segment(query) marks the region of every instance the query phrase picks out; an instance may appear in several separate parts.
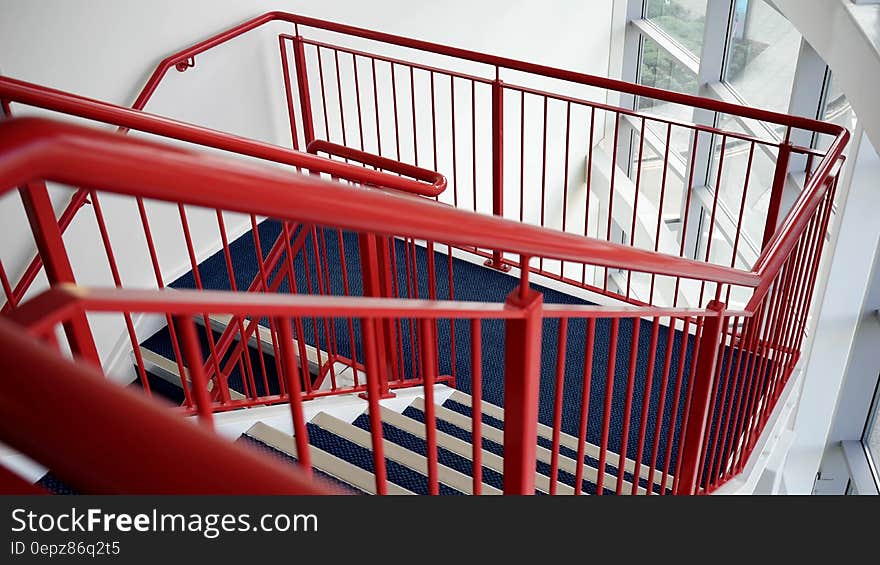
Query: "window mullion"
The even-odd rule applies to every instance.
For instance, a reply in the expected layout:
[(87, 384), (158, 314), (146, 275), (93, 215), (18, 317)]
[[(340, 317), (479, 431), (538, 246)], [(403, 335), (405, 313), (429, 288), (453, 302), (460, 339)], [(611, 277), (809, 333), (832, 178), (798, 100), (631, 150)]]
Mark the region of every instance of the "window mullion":
[(638, 31), (651, 39), (655, 42), (667, 53), (675, 59), (683, 66), (691, 71), (696, 75), (699, 70), (699, 60), (694, 55), (678, 42), (650, 20), (643, 19), (631, 20), (631, 25), (635, 27)]
[[(733, 0), (708, 0), (703, 43), (697, 75), (698, 93), (703, 96), (711, 95), (708, 85), (720, 79), (724, 63), (730, 28), (730, 18)], [(714, 145), (714, 136), (704, 134), (699, 136), (695, 155), (693, 151), (693, 135), (698, 135), (696, 131), (692, 134), (687, 156), (689, 171), (692, 161), (694, 174), (690, 181), (692, 191), (705, 190), (705, 184), (712, 184), (708, 178), (711, 167), (712, 150)], [(686, 233), (682, 233), (685, 243), (685, 255), (694, 257), (704, 242), (700, 242), (700, 229), (699, 222), (689, 222)], [(698, 218), (701, 211), (700, 198), (687, 198), (687, 190), (682, 194), (681, 217), (687, 212), (689, 218)], [(694, 108), (692, 119), (694, 123), (713, 127), (716, 122), (716, 113), (704, 109)]]

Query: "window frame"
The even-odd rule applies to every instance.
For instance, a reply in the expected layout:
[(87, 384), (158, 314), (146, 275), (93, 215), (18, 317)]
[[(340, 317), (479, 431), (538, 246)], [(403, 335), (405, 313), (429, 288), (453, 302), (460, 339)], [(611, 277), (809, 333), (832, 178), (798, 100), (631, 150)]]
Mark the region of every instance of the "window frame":
[[(749, 102), (724, 79), (731, 58), (735, 0), (707, 0), (702, 48), (700, 54), (694, 54), (655, 23), (646, 18), (648, 0), (622, 0), (626, 6), (626, 35), (623, 51), (623, 79), (639, 82), (645, 38), (652, 40), (667, 54), (683, 66), (696, 74), (698, 95), (744, 105)], [(822, 115), (826, 102), (828, 86), (828, 71), (825, 65), (823, 79), (817, 83), (813, 72), (801, 72), (811, 70), (817, 56), (811, 49), (805, 49), (803, 38), (796, 62), (795, 80), (789, 98), (789, 112), (816, 117)], [(695, 163), (692, 185), (693, 194), (703, 197), (692, 198), (690, 214), (703, 215), (706, 202), (711, 202), (714, 197), (713, 183), (710, 179), (716, 143), (715, 135), (696, 156), (692, 154), (692, 143), (687, 150), (682, 164), (686, 171), (693, 159)], [(636, 151), (635, 136), (641, 134), (633, 120), (621, 119), (617, 125), (621, 134), (617, 149), (628, 163), (623, 172), (632, 176), (631, 164)], [(736, 117), (737, 122), (747, 134), (760, 138), (781, 141), (791, 132), (785, 129), (783, 133), (766, 124)], [(686, 235), (685, 256), (698, 257), (705, 244), (698, 222), (690, 222)], [(793, 160), (789, 168), (789, 190), (796, 191), (802, 189), (805, 162)], [(752, 264), (753, 257), (760, 253), (759, 242), (751, 241), (738, 249), (735, 263)], [(690, 122), (716, 127), (721, 117), (718, 113), (694, 109)], [(644, 138), (658, 154), (665, 151), (664, 140)], [(637, 96), (623, 96), (620, 103), (634, 109), (638, 106)], [(685, 214), (686, 198), (682, 198), (679, 221)], [(775, 155), (770, 148), (759, 144), (759, 149), (765, 151), (775, 159)], [(805, 107), (804, 100), (817, 102), (812, 108)], [(804, 141), (804, 145), (815, 143), (813, 138)], [(670, 155), (678, 156), (675, 151), (670, 151)], [(669, 169), (678, 174), (675, 166)], [(727, 239), (733, 234), (724, 233)], [(749, 0), (755, 2), (766, 0)]]

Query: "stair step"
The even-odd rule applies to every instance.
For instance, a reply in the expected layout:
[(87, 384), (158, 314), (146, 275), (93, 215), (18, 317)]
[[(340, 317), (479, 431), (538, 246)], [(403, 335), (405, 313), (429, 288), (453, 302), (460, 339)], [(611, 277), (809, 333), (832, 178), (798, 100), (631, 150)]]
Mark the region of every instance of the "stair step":
[[(382, 432), (384, 439), (415, 453), (422, 457), (427, 457), (428, 448), (423, 425), (421, 433), (411, 433), (383, 420), (382, 425)], [(467, 483), (462, 483), (459, 489), (468, 494), (473, 494), (473, 463), (468, 457), (463, 457), (444, 447), (438, 439), (437, 454), (439, 466), (444, 466), (463, 474), (467, 479)], [(482, 494), (498, 495), (502, 494), (503, 484), (503, 478), (501, 474), (483, 467), (481, 491)], [(364, 413), (351, 424), (368, 433), (370, 429), (369, 413)]]
[[(388, 408), (382, 407), (381, 410), (383, 422), (416, 436), (423, 438), (425, 431), (424, 424), (415, 419), (408, 417)], [(438, 429), (436, 434), (438, 446), (466, 459), (472, 463), (473, 457), (473, 449), (471, 444)], [(482, 448), (482, 467), (503, 477), (503, 458)], [(545, 475), (536, 474), (536, 484), (538, 489), (545, 493), (549, 490), (549, 480)]]
[[(370, 433), (359, 427), (349, 424), (323, 412), (316, 415), (310, 422), (320, 427), (367, 449), (372, 450), (372, 437)], [(407, 448), (385, 439), (383, 443), (383, 450), (386, 458), (397, 462), (417, 472), (427, 476), (428, 461), (425, 457)], [(471, 477), (439, 463), (437, 469), (439, 483), (448, 486), (466, 494), (472, 494), (473, 481)], [(501, 494), (501, 491), (489, 485), (484, 485), (483, 494)]]
[[(559, 450), (559, 468), (575, 476), (578, 456), (576, 451), (560, 445)], [(553, 441), (538, 434), (537, 439), (536, 458), (550, 466), (552, 459)], [(498, 444), (502, 444), (504, 423), (484, 414), (483, 415), (483, 425), (491, 427), (495, 429), (489, 432), (492, 441)], [(593, 483), (597, 481), (599, 464), (598, 460), (585, 455), (584, 460), (584, 478)], [(442, 406), (464, 416), (468, 422), (472, 422), (471, 413), (471, 408), (450, 400), (445, 401)], [(617, 482), (616, 468), (606, 462), (606, 472), (603, 485), (615, 487)], [(624, 473), (624, 482), (621, 488), (629, 489), (627, 493), (631, 492), (631, 483), (633, 475), (629, 473)], [(640, 482), (640, 487), (646, 487), (648, 483), (644, 478)], [(497, 431), (502, 431), (501, 437), (498, 435)], [(610, 473), (608, 467), (612, 468)]]
[[(504, 408), (482, 401), (479, 408), (483, 414), (502, 422), (504, 421)], [(577, 453), (580, 439), (560, 431), (560, 446)], [(457, 390), (448, 399), (473, 409), (472, 396)], [(593, 443), (585, 442), (584, 455), (598, 462), (600, 455), (601, 448)], [(553, 428), (538, 422), (538, 435), (549, 442), (553, 442)], [(606, 454), (606, 464), (619, 469), (620, 465), (620, 458), (618, 454), (608, 450)], [(635, 475), (636, 461), (627, 457), (624, 464), (624, 470), (631, 475)], [(648, 465), (642, 464), (639, 468), (640, 482), (647, 484), (648, 476), (650, 469)], [(660, 472), (655, 470), (653, 474), (657, 477), (653, 480), (655, 487), (660, 487), (662, 477)], [(667, 477), (667, 484), (671, 484), (673, 478), (671, 474)]]
[[(456, 453), (470, 459), (472, 455), (471, 433), (443, 419), (438, 416), (437, 425), (438, 438), (442, 433), (459, 440)], [(482, 448), (483, 465), (503, 474), (503, 445), (484, 438)], [(549, 466), (538, 460), (535, 480), (536, 491), (547, 495), (550, 491)], [(424, 412), (414, 406), (410, 406), (403, 412), (403, 416), (413, 420), (420, 426), (424, 427)], [(557, 481), (557, 494), (574, 494), (574, 487), (564, 482)], [(586, 484), (582, 490), (586, 493)], [(455, 445), (451, 441), (449, 445)]]
[[(338, 457), (313, 446), (309, 447), (309, 453), (313, 467), (334, 478), (353, 487), (369, 494), (376, 494), (375, 478), (373, 474)], [(294, 437), (261, 422), (257, 422), (244, 434), (292, 457), (297, 459), (297, 450)], [(395, 495), (413, 495), (411, 491), (390, 482), (387, 486), (387, 493)]]
[[(178, 387), (182, 388), (182, 382), (177, 362), (167, 358), (162, 355), (144, 347), (140, 347), (140, 352), (144, 365), (144, 370), (149, 373)], [(230, 388), (229, 393), (231, 399), (235, 400), (247, 398), (242, 394)], [(187, 370), (185, 368), (186, 380), (189, 389), (192, 390), (192, 383)], [(211, 391), (214, 385), (214, 380), (208, 381), (208, 390)]]
[[(374, 474), (374, 456), (372, 450), (309, 421), (307, 428), (310, 443), (315, 446), (327, 452), (332, 453), (370, 473)], [(386, 475), (388, 483), (395, 483), (417, 494), (429, 495), (427, 479), (425, 475), (385, 456)], [(439, 486), (441, 495), (461, 495), (464, 493), (442, 483)]]
[[(264, 453), (289, 465), (298, 465), (300, 464), (298, 459), (244, 433), (240, 437), (235, 440), (235, 443), (243, 444)], [(326, 482), (333, 488), (343, 493), (361, 495), (368, 495), (368, 493), (334, 477), (313, 466), (312, 473), (313, 477)]]
[[(472, 419), (442, 406), (436, 406), (437, 418), (444, 420), (470, 433), (472, 429)], [(504, 431), (497, 428), (483, 425), (481, 429), (482, 437), (503, 446), (504, 442)], [(558, 468), (572, 475), (576, 475), (577, 467), (577, 462), (560, 454), (558, 461)], [(535, 448), (538, 461), (550, 465), (552, 460), (552, 451), (539, 445)], [(598, 478), (598, 470), (588, 465), (584, 464), (583, 477), (587, 481), (596, 485)], [(606, 472), (603, 481), (606, 488), (617, 484), (617, 477)], [(414, 400), (412, 406), (424, 413), (424, 399), (420, 397)], [(624, 479), (622, 492), (628, 495), (631, 491), (632, 484)], [(646, 489), (639, 487), (638, 494), (644, 494)]]

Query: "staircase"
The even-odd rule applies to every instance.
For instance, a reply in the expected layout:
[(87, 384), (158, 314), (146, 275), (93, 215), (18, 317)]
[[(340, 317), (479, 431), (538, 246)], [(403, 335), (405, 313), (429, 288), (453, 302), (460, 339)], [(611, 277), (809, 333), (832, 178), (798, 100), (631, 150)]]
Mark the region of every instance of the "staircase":
[[(331, 406), (315, 409), (307, 424), (313, 471), (350, 491), (361, 494), (376, 494), (376, 482), (372, 465), (370, 426), (366, 402), (351, 398), (360, 408)], [(388, 494), (428, 494), (425, 401), (423, 396), (412, 396), (403, 401), (397, 399), (381, 401), (382, 434), (388, 482)], [(475, 489), (471, 422), (472, 398), (467, 394), (438, 384), (435, 391), (437, 420), (438, 474), (441, 495), (473, 494)], [(560, 434), (557, 480), (552, 482), (553, 432), (549, 427), (540, 426), (538, 442), (538, 461), (535, 473), (536, 494), (575, 494), (578, 439), (567, 434)], [(482, 426), (481, 477), (480, 494), (503, 494), (503, 408), (484, 402), (481, 406)], [(257, 420), (238, 439), (294, 464), (298, 460), (293, 434), (272, 425), (273, 415), (266, 417), (270, 423), (260, 420), (259, 409), (254, 409), (251, 417)], [(600, 447), (586, 442), (580, 494), (595, 494)], [(608, 452), (604, 494), (614, 494), (619, 456)], [(622, 493), (630, 495), (636, 463), (631, 459), (626, 459)], [(638, 494), (645, 494), (648, 482), (648, 468), (641, 465)], [(654, 477), (652, 491), (657, 494), (661, 493), (661, 479), (659, 471)]]
[[(0, 122), (0, 168), (6, 192), (18, 186), (38, 253), (14, 286), (1, 263), (6, 363), (26, 373), (11, 344), (51, 363), (38, 342), (70, 351), (77, 362), (55, 367), (58, 374), (116, 373), (132, 351), (133, 387), (176, 403), (176, 415), (196, 416), (205, 427), (293, 462), (309, 458), (316, 475), (352, 492), (404, 494), (682, 494), (711, 493), (742, 472), (798, 363), (847, 133), (837, 126), (525, 63), (280, 12), (272, 11), (163, 60), (131, 110), (0, 77), (5, 115), (11, 103), (29, 105), (268, 161), (281, 167), (243, 166), (240, 160), (207, 159), (199, 152), (44, 119), (20, 118)], [(681, 202), (701, 227), (688, 229), (686, 212), (676, 241), (659, 249), (662, 214), (645, 213), (645, 200), (663, 199), (665, 187), (617, 181), (618, 129), (626, 123), (682, 130), (693, 138), (692, 171), (699, 147), (734, 137), (778, 155), (773, 186), (743, 186), (770, 195), (769, 210), (739, 210), (739, 217), (764, 226), (763, 252), (751, 267), (737, 268), (738, 226), (730, 249), (711, 249), (730, 212), (718, 193), (687, 184)], [(186, 71), (212, 48), (270, 22), (293, 23), (297, 35), (279, 34), (293, 149), (283, 148), (140, 113), (168, 70)], [(833, 136), (828, 152), (668, 120), (593, 101), (595, 87)], [(251, 454), (169, 419), (155, 406), (95, 385), (112, 404), (95, 408), (118, 419), (130, 403), (145, 427), (159, 421), (180, 453), (202, 444), (221, 454), (228, 469), (272, 481), (244, 486), (251, 491), (303, 492), (302, 475), (259, 464)], [(77, 241), (77, 249), (104, 249), (109, 283), (78, 287), (63, 232), (86, 201), (95, 217), (95, 241)], [(0, 422), (0, 440), (12, 436), (23, 453), (41, 452), (61, 480), (72, 475), (87, 490), (107, 491), (123, 485), (82, 470), (76, 457), (54, 460), (43, 445), (67, 454), (73, 427), (51, 439), (24, 437)], [(321, 57), (371, 61), (373, 97), (392, 100), (392, 111), (360, 102), (358, 65), (351, 66), (354, 92), (345, 93), (337, 62), (335, 89), (326, 87)], [(101, 210), (106, 195), (131, 204), (139, 224), (126, 224), (125, 250)], [(780, 207), (791, 155), (807, 163), (805, 187), (788, 212)], [(117, 317), (113, 366), (99, 353), (102, 327), (91, 314)], [(190, 270), (164, 270), (161, 244), (183, 241)], [(44, 181), (67, 183), (75, 193), (58, 219)], [(594, 130), (614, 123), (610, 163), (594, 154)], [(190, 493), (205, 488), (186, 470), (157, 487)], [(309, 38), (314, 29), (334, 32), (355, 45), (372, 41), (375, 53)], [(547, 144), (549, 111), (566, 122), (565, 144)], [(44, 264), (51, 289), (26, 301), (24, 295)], [(578, 88), (563, 96), (528, 85), (563, 80)], [(125, 281), (117, 258), (124, 250), (127, 264), (141, 265), (138, 282)], [(68, 388), (60, 404), (88, 403), (91, 391)], [(398, 103), (411, 111), (412, 138), (400, 130)], [(134, 315), (164, 319), (165, 327), (146, 331)], [(0, 399), (18, 407), (16, 391), (0, 382)], [(585, 181), (569, 175), (575, 162), (586, 163)], [(394, 70), (409, 76), (410, 89), (400, 92)], [(640, 171), (643, 152), (620, 157)], [(218, 475), (210, 488), (225, 492), (231, 483)], [(14, 328), (22, 328), (33, 348), (17, 343)], [(534, 101), (543, 105), (542, 121), (526, 110)], [(16, 417), (35, 426), (32, 410), (19, 410)], [(450, 59), (449, 68), (432, 67), (436, 54)], [(426, 146), (433, 150), (433, 168), (424, 170)], [(399, 47), (409, 48), (415, 60), (399, 59)], [(352, 94), (358, 112), (342, 115)], [(129, 247), (141, 230), (146, 248)], [(232, 216), (238, 222), (232, 239), (225, 223)], [(195, 242), (213, 241), (212, 257)], [(506, 170), (520, 168), (518, 188)], [(129, 446), (122, 439), (115, 448), (127, 458)], [(388, 64), (391, 83), (375, 71)], [(610, 166), (605, 187), (597, 169)], [(416, 116), (432, 116), (428, 130)]]
[[(328, 402), (319, 398), (309, 401), (307, 429), (314, 469), (360, 492), (375, 494), (368, 404), (353, 393)], [(560, 403), (560, 434), (553, 440), (554, 367), (544, 367), (536, 453), (535, 486), (538, 494), (574, 494), (578, 474), (583, 478), (578, 493), (596, 494), (602, 432), (595, 423), (585, 430), (583, 467), (578, 470), (578, 403), (571, 401)], [(381, 401), (382, 433), (390, 493), (427, 494), (425, 400), (420, 388), (397, 390), (397, 398)], [(436, 429), (440, 494), (473, 494), (473, 410), (470, 365), (456, 367), (458, 389), (436, 384)], [(504, 401), (503, 347), (504, 327), (486, 322), (480, 336), (485, 353), (479, 413), (481, 417), (481, 493), (499, 495), (503, 487)], [(457, 300), (502, 300), (516, 286), (516, 277), (458, 258), (437, 257), (437, 291), (442, 298), (454, 286)], [(231, 370), (227, 383), (232, 401), (279, 395), (274, 333), (263, 321), (248, 340), (247, 357), (252, 368), (250, 383), (243, 362)], [(152, 391), (179, 405), (184, 401), (180, 370), (168, 326), (141, 343), (139, 353)], [(330, 243), (324, 259), (318, 259), (317, 247), (307, 240), (294, 259), (300, 289), (306, 287), (306, 272), (310, 271), (316, 282), (324, 273), (326, 294), (342, 294), (341, 249), (358, 247), (355, 234), (326, 229), (317, 232)], [(293, 351), (304, 351), (310, 383), (302, 389), (315, 395), (354, 386), (352, 365), (330, 360), (330, 354), (322, 348), (321, 332), (303, 322), (303, 344), (293, 338)], [(614, 426), (606, 439), (603, 494), (646, 494), (652, 452), (644, 448), (638, 489), (632, 487), (637, 463), (628, 457), (618, 484), (621, 430)], [(289, 425), (280, 429), (257, 415), (262, 408), (250, 408), (246, 420), (255, 422), (240, 437), (270, 448), (290, 461), (298, 459)], [(226, 254), (222, 249), (198, 265), (199, 277), (190, 271), (168, 285), (176, 289), (195, 288), (197, 279), (202, 289), (229, 290), (231, 283), (225, 266)], [(230, 330), (237, 344), (241, 339), (231, 315), (194, 316), (202, 349), (207, 352)], [(583, 375), (578, 372), (584, 356), (572, 347), (565, 373), (565, 395), (577, 397), (583, 385)], [(397, 239), (393, 245), (398, 256), (409, 255), (416, 271), (426, 280), (429, 257), (425, 249)], [(689, 368), (693, 343), (678, 330), (670, 340), (664, 325), (654, 346), (660, 352), (671, 346), (678, 358), (683, 339), (687, 344), (682, 358)], [(255, 253), (253, 232), (246, 232), (227, 247), (233, 264), (244, 265)], [(610, 320), (598, 320), (594, 365), (608, 363)], [(585, 300), (535, 284), (547, 301), (556, 304), (589, 305)], [(659, 470), (655, 459), (652, 493), (668, 493), (673, 482), (669, 469), (664, 477), (662, 459)], [(552, 352), (559, 337), (558, 327), (545, 322), (544, 348)], [(261, 237), (279, 237), (283, 231), (278, 223), (269, 219), (258, 226)], [(440, 374), (453, 372), (453, 351), (444, 347), (439, 356)], [(453, 327), (439, 324), (438, 343), (454, 346)], [(395, 269), (399, 289), (408, 287), (413, 276), (408, 266)], [(360, 287), (360, 266), (353, 261), (346, 272), (351, 288)], [(583, 340), (586, 326), (573, 321), (566, 328), (573, 341)], [(603, 401), (604, 386), (598, 382), (593, 388), (590, 403), (598, 408)], [(623, 398), (617, 398), (612, 406), (614, 422), (625, 420)], [(626, 390), (628, 375), (625, 366), (615, 376), (617, 390)], [(644, 361), (633, 367), (633, 377), (644, 382), (648, 369)], [(629, 359), (634, 346), (624, 341), (617, 346), (621, 359)], [(631, 421), (638, 422), (641, 406), (636, 402), (629, 408)], [(238, 287), (247, 285), (247, 270), (239, 268)], [(637, 451), (635, 431), (629, 436), (629, 454)], [(291, 244), (297, 241), (304, 230), (301, 226), (291, 232)], [(459, 345), (467, 342), (466, 328), (458, 327)], [(402, 363), (409, 372), (413, 355), (407, 350)], [(657, 439), (661, 455), (669, 440), (665, 435)], [(342, 354), (351, 356), (344, 340), (336, 340)], [(651, 332), (651, 323), (640, 322), (645, 339)], [(468, 358), (468, 350), (458, 347), (458, 359)], [(342, 335), (346, 324), (329, 323)], [(667, 464), (674, 469), (676, 453), (671, 453)], [(333, 379), (326, 377), (328, 364), (333, 364)], [(645, 348), (650, 344), (643, 338), (635, 349)], [(207, 389), (213, 393), (217, 381), (211, 380)], [(265, 379), (259, 378), (259, 368), (266, 368)], [(332, 407), (340, 402), (347, 407), (341, 411)], [(221, 366), (230, 361), (228, 355), (221, 359)], [(403, 340), (400, 348), (413, 348)], [(414, 288), (416, 299), (423, 289)], [(193, 386), (187, 374), (187, 387)]]

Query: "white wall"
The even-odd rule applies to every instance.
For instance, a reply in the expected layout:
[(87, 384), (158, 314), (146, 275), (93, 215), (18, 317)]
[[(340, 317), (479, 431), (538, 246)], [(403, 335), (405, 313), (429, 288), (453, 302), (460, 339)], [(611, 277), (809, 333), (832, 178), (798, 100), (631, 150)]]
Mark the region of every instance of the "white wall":
[(880, 358), (877, 354), (877, 345), (880, 341), (880, 320), (876, 314), (880, 305), (880, 255), (875, 254), (869, 288), (864, 301), (846, 368), (846, 372), (837, 404), (814, 490), (815, 494), (845, 494), (850, 477), (850, 474), (840, 441), (861, 440), (874, 395), (880, 368)]
[[(28, 1), (0, 0), (0, 71), (5, 75), (128, 106), (156, 64), (166, 55), (267, 10), (283, 10), (604, 76), (608, 70), (612, 0), (550, 2), (503, 0), (480, 2), (457, 0), (429, 3), (394, 0), (321, 2), (221, 0), (135, 2), (130, 0)], [(290, 32), (290, 25), (276, 24), (197, 58), (196, 67), (182, 74), (172, 70), (146, 110), (274, 143), (290, 143), (278, 61), (277, 32)], [(154, 280), (135, 207), (126, 199), (102, 198), (102, 204), (125, 286), (153, 286)], [(65, 236), (78, 281), (90, 284), (112, 284), (92, 212), (84, 208)], [(166, 205), (150, 205), (151, 225), (161, 257), (163, 273), (168, 281), (189, 269), (176, 209)], [(0, 257), (15, 281), (33, 252), (33, 244), (15, 194), (0, 199), (0, 218), (5, 228)], [(197, 248), (203, 256), (218, 248), (216, 217), (204, 210), (189, 217)], [(99, 348), (105, 361), (126, 349), (119, 339), (122, 327), (119, 319), (94, 319)], [(244, 217), (229, 215), (226, 228), (235, 235), (248, 227)], [(65, 204), (70, 191), (55, 188), (52, 193), (58, 209)]]
[[(850, 143), (850, 157), (841, 187), (844, 193), (838, 197), (839, 230), (835, 245), (830, 245), (824, 254), (830, 269), (827, 282), (817, 287), (818, 320), (812, 348), (808, 355), (804, 386), (795, 423), (795, 439), (784, 468), (784, 490), (794, 494), (844, 492), (846, 479), (837, 443), (842, 439), (853, 439), (852, 426), (861, 426), (871, 392), (864, 392), (865, 382), (857, 383), (855, 389), (843, 380), (864, 380), (877, 365), (856, 355), (859, 342), (857, 331), (860, 326), (870, 328), (872, 321), (867, 309), (871, 303), (871, 276), (880, 237), (874, 212), (880, 204), (876, 188), (880, 165), (876, 148), (880, 142), (880, 112), (876, 103), (880, 79), (880, 28), (876, 24), (880, 9), (877, 5), (858, 5), (850, 0), (830, 0), (810, 2), (791, 0), (769, 0), (797, 29), (832, 70), (835, 85), (844, 92), (858, 118), (858, 126)], [(824, 452), (831, 457), (822, 465), (822, 480), (816, 480)], [(849, 174), (853, 182), (847, 189)], [(869, 329), (863, 337), (870, 338)]]
[(850, 149), (851, 160), (839, 187), (838, 208), (834, 229), (836, 233), (824, 254), (823, 269), (828, 269), (828, 277), (816, 290), (817, 297), (813, 312), (818, 319), (810, 350), (805, 352), (806, 374), (794, 426), (795, 438), (784, 469), (784, 487), (789, 494), (811, 494), (829, 436), (858, 325), (862, 318), (880, 235), (880, 227), (876, 220), (876, 212), (880, 207), (880, 194), (877, 190), (877, 180), (880, 175), (880, 157), (859, 125), (854, 136), (854, 144)]
[(830, 0), (807, 2), (800, 0), (770, 0), (780, 12), (793, 24), (833, 71), (835, 84), (843, 91), (872, 142), (880, 145), (880, 106), (876, 104), (878, 90), (880, 86), (880, 27), (876, 24), (880, 16), (880, 5), (858, 5), (850, 0)]

